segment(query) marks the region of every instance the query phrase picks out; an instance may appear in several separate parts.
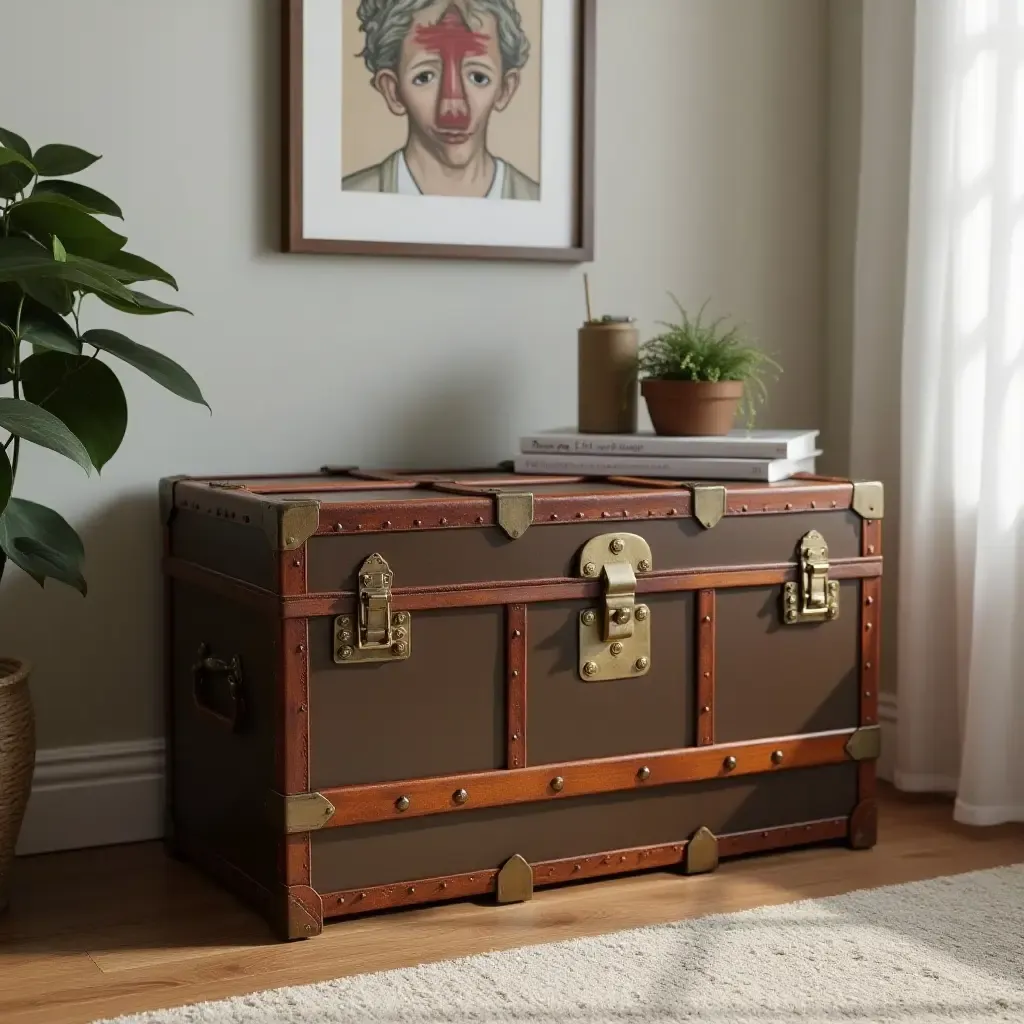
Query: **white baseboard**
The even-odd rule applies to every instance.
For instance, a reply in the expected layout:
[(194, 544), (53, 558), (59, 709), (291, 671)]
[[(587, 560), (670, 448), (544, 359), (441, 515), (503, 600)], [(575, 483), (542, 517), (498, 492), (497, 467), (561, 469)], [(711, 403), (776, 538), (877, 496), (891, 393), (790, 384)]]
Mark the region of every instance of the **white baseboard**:
[(882, 750), (877, 768), (878, 772), (878, 777), (889, 782), (893, 782), (895, 774), (895, 755), (897, 736), (897, 698), (895, 694), (889, 693), (879, 693), (879, 722), (881, 730)]
[[(22, 855), (160, 839), (163, 833), (164, 783), (164, 744), (162, 740), (140, 741), (44, 750), (38, 752), (34, 784), (18, 847), (18, 855)], [(879, 718), (882, 734), (882, 752), (878, 767), (879, 777), (892, 782), (894, 775), (896, 731), (896, 697), (890, 693), (879, 695)]]
[(20, 855), (151, 840), (162, 837), (164, 800), (163, 766), (164, 744), (162, 740), (138, 741), (41, 750), (37, 754), (34, 782), (17, 850)]

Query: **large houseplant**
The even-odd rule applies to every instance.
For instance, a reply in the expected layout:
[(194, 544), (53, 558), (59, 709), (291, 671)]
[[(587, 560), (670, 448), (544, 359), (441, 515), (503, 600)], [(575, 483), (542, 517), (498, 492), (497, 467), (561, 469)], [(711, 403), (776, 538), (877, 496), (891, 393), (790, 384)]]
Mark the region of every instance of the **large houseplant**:
[(781, 370), (778, 364), (744, 337), (737, 326), (723, 327), (724, 317), (705, 324), (703, 317), (706, 302), (694, 318), (671, 296), (680, 314), (679, 323), (660, 323), (664, 330), (640, 346), (637, 366), (641, 387), (655, 431), (660, 434), (690, 436), (726, 434), (733, 428), (737, 413), (741, 413), (748, 429), (753, 425), (757, 406), (763, 402), (767, 392), (764, 377), (771, 370)]
[[(125, 250), (127, 240), (99, 217), (122, 221), (122, 212), (113, 200), (70, 177), (94, 164), (100, 158), (74, 146), (49, 144), (34, 150), (20, 135), (0, 128), (0, 431), (0, 578), (15, 565), (42, 586), (50, 578), (86, 594), (83, 544), (74, 529), (58, 512), (13, 493), (26, 446), (39, 445), (61, 454), (88, 474), (102, 469), (118, 450), (127, 428), (127, 403), (122, 385), (104, 357), (112, 357), (137, 369), (185, 400), (206, 405), (195, 380), (175, 361), (110, 329), (86, 329), (89, 308), (99, 302), (126, 314), (149, 315), (187, 311), (134, 288), (141, 281), (159, 282), (177, 289), (174, 278), (158, 266)], [(0, 910), (8, 903), (11, 867), (29, 793), (35, 757), (34, 715), (28, 686), (29, 666), (15, 657), (0, 657)]]

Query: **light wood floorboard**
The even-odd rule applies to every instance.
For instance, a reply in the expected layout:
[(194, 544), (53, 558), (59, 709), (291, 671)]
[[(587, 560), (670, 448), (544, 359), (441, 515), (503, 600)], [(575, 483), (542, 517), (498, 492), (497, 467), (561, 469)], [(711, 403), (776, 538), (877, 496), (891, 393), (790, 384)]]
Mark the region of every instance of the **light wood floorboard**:
[(0, 1020), (5, 1024), (86, 1024), (107, 1017), (483, 952), (593, 934), (963, 872), (1024, 861), (1024, 826), (969, 829), (951, 822), (951, 805), (942, 799), (906, 797), (883, 788), (879, 845), (872, 851), (854, 852), (842, 847), (818, 848), (724, 862), (714, 875), (685, 878), (667, 871), (539, 891), (528, 904), (498, 907), (479, 901), (409, 910), (331, 924), (319, 938), (292, 944), (276, 943), (260, 919), (188, 867), (166, 857), (159, 843), (47, 855), (19, 860), (11, 909), (0, 921)]

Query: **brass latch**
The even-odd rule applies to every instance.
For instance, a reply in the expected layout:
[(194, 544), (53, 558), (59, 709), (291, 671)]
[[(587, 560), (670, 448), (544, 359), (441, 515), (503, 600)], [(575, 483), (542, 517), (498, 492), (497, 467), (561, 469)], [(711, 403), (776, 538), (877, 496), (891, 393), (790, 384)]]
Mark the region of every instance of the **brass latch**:
[(365, 560), (359, 571), (357, 615), (343, 615), (336, 618), (334, 634), (334, 661), (339, 664), (358, 662), (402, 660), (409, 657), (411, 650), (411, 615), (407, 612), (393, 612), (391, 604), (391, 589), (393, 574), (388, 564), (381, 555), (375, 553)]
[(821, 533), (813, 529), (803, 537), (800, 543), (799, 560), (799, 581), (784, 584), (783, 617), (786, 624), (817, 622), (835, 619), (839, 612), (839, 582), (828, 578), (829, 570), (828, 546)]
[(651, 549), (642, 537), (630, 534), (608, 534), (593, 539), (584, 546), (580, 555), (579, 572), (584, 578), (601, 579), (604, 591), (601, 608), (584, 610), (579, 616), (579, 672), (582, 679), (588, 682), (635, 677), (646, 674), (650, 667), (650, 609), (645, 605), (636, 603), (637, 574), (652, 571)]

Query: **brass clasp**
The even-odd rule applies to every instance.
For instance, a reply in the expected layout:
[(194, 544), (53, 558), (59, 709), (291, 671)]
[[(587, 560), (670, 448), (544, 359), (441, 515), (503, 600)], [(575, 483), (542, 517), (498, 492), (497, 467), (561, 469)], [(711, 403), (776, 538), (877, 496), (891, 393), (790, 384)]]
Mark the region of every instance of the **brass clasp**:
[(813, 529), (801, 539), (799, 553), (799, 582), (785, 583), (783, 594), (783, 618), (786, 625), (807, 622), (820, 622), (835, 619), (839, 612), (839, 582), (829, 579), (830, 568), (827, 543), (821, 533)]
[(411, 651), (411, 615), (407, 612), (393, 612), (391, 598), (393, 574), (386, 560), (377, 552), (366, 559), (359, 570), (357, 616), (344, 615), (336, 618), (334, 636), (334, 661), (339, 664), (372, 661), (390, 661), (408, 658)]
[(608, 534), (592, 539), (582, 549), (579, 562), (579, 572), (585, 578), (600, 578), (604, 590), (601, 609), (586, 609), (579, 616), (579, 670), (581, 678), (587, 682), (634, 677), (646, 674), (650, 665), (650, 609), (645, 605), (636, 603), (637, 573), (651, 572), (652, 566), (650, 547), (642, 537), (629, 534)]

